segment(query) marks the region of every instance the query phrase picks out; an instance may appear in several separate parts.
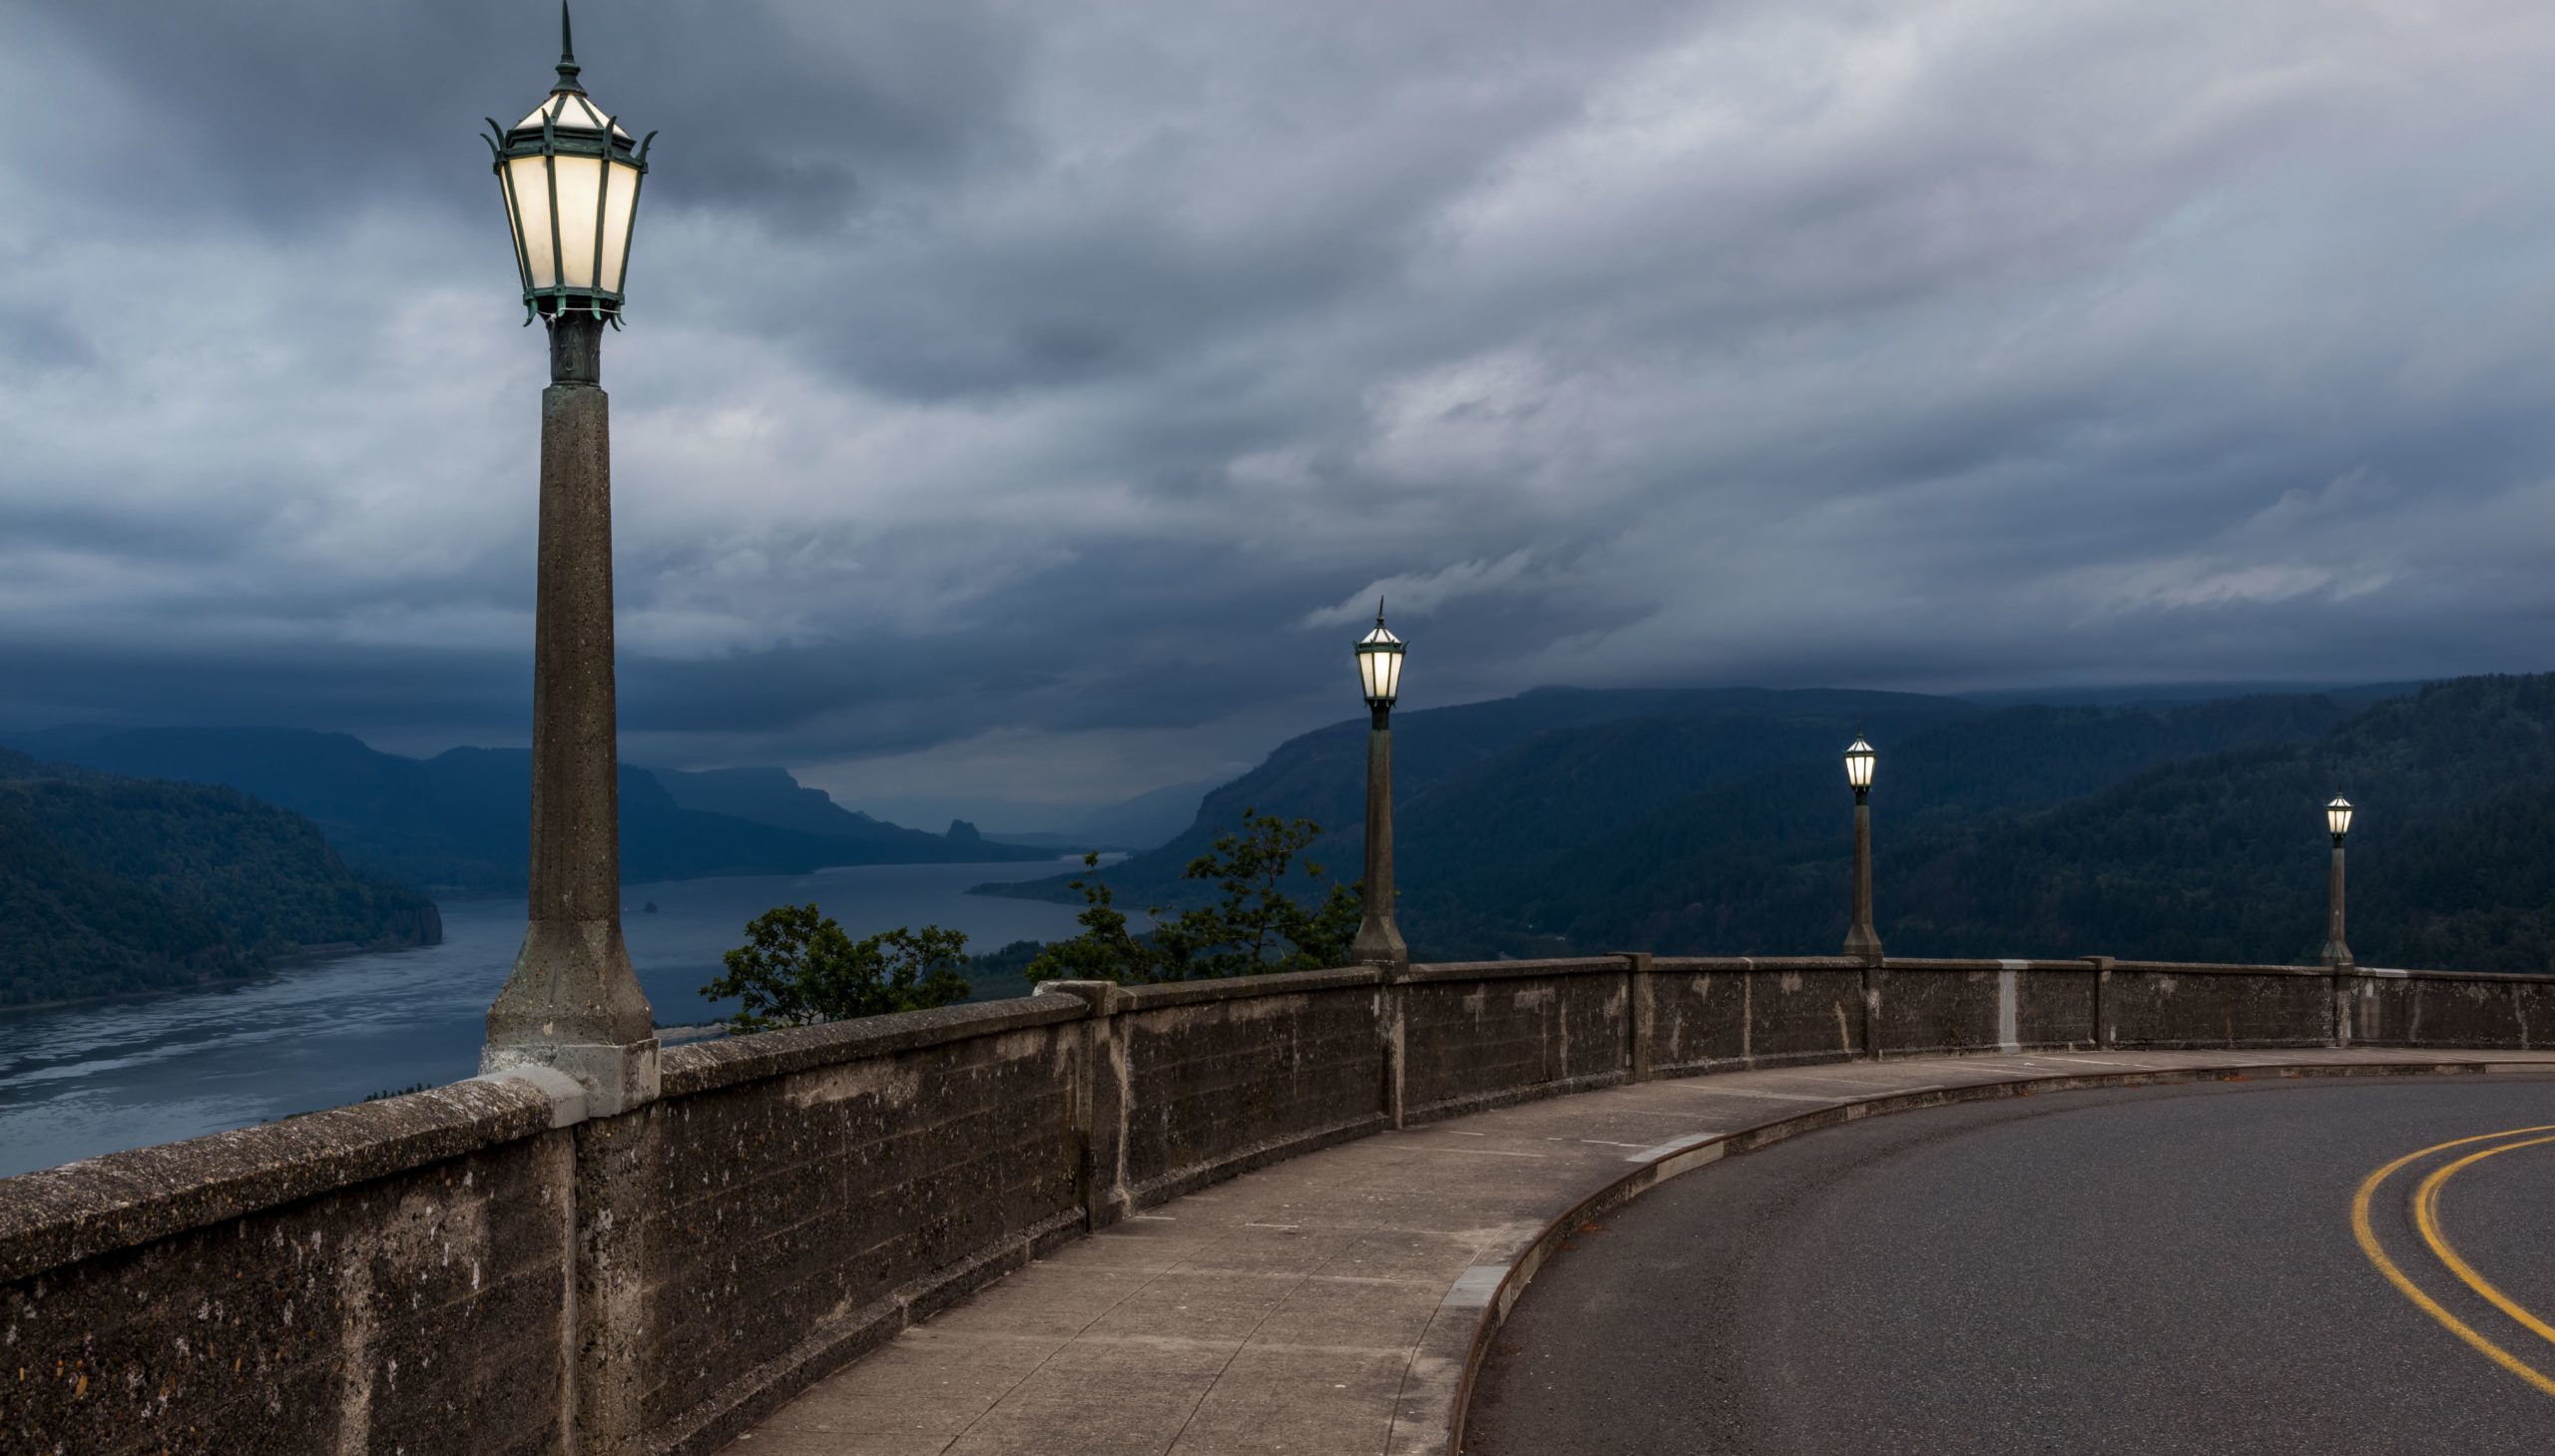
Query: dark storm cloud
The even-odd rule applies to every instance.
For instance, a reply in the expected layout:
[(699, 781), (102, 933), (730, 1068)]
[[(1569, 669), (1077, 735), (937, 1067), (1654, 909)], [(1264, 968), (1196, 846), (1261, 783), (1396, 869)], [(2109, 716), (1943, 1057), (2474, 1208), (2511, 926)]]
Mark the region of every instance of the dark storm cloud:
[[(595, 96), (659, 138), (633, 270), (632, 328), (612, 339), (625, 729), (635, 754), (669, 762), (792, 761), (853, 792), (1095, 798), (1213, 772), (1343, 707), (1346, 643), (1380, 591), (1413, 644), (1413, 701), (1438, 703), (1550, 682), (1852, 682), (1921, 688), (2148, 679), (2379, 679), (2541, 666), (2555, 525), (2548, 378), (2555, 29), (2523, 3), (626, 3), (581, 10), (579, 54)], [(0, 718), (266, 721), (351, 728), (411, 746), (519, 739), (525, 715), (536, 337), (521, 330), (477, 118), (520, 116), (547, 85), (556, 17), (546, 4), (109, 3), (0, 11), (0, 128), (46, 141), (0, 159)]]
[[(509, 126), (551, 83), (558, 36), (556, 6), (515, 0), (440, 0), (434, 5), (344, 6), (308, 2), (187, 7), (105, 0), (24, 13), (12, 26), (40, 59), (58, 61), (56, 99), (89, 103), (55, 115), (85, 124), (83, 144), (24, 162), (32, 174), (73, 183), (112, 167), (154, 190), (154, 200), (280, 232), (301, 231), (369, 201), (485, 202), (487, 174), (454, 164), (484, 113)], [(777, 218), (850, 201), (855, 171), (944, 176), (1007, 135), (1002, 106), (1017, 87), (1021, 31), (966, 0), (873, 9), (855, 21), (827, 6), (588, 4), (581, 37), (589, 88), (606, 108), (683, 138), (685, 154), (717, 164), (693, 169), (680, 190), (695, 200)]]

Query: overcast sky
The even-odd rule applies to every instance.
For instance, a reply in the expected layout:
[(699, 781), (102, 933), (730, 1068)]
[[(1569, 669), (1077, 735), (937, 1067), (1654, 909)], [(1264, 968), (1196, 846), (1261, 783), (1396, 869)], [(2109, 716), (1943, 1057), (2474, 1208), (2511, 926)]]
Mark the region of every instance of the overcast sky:
[[(1103, 799), (1244, 767), (1285, 734), (1357, 712), (1347, 649), (1380, 590), (1412, 647), (1406, 703), (1427, 707), (1551, 684), (1829, 684), (1936, 689), (2223, 679), (2378, 680), (2545, 667), (2555, 576), (2555, 16), (2541, 0), (1799, 0), (1667, 4), (1612, 0), (587, 0), (578, 53), (596, 100), (658, 138), (631, 266), (629, 328), (606, 343), (615, 437), (625, 757), (684, 766), (781, 761), (851, 800), (899, 807)], [(402, 750), (523, 741), (527, 727), (539, 330), (526, 330), (479, 119), (525, 113), (549, 86), (556, 13), (542, 2), (0, 0), (0, 724), (249, 722), (342, 728)]]

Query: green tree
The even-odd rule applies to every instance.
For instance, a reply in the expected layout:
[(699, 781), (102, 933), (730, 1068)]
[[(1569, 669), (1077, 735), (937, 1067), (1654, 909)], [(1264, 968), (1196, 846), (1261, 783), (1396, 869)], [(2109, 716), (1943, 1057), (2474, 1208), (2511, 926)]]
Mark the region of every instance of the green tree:
[[(1081, 936), (1052, 944), (1027, 969), (1029, 980), (1084, 979), (1140, 984), (1309, 969), (1343, 964), (1362, 916), (1357, 887), (1333, 883), (1324, 888), (1325, 867), (1300, 855), (1321, 829), (1309, 819), (1284, 819), (1246, 808), (1241, 832), (1223, 834), (1184, 870), (1184, 880), (1214, 882), (1220, 895), (1213, 903), (1172, 914), (1157, 905), (1147, 912), (1154, 928), (1141, 933), (1131, 929), (1128, 914), (1115, 906), (1113, 888), (1094, 877), (1071, 883), (1085, 897)], [(1298, 871), (1320, 895), (1308, 906), (1288, 891), (1289, 877)], [(1085, 855), (1086, 866), (1097, 866), (1097, 853)]]
[(747, 925), (748, 943), (724, 954), (725, 975), (701, 989), (705, 998), (738, 998), (743, 1005), (728, 1025), (733, 1033), (746, 1033), (947, 1005), (964, 999), (971, 989), (958, 970), (965, 962), (966, 934), (934, 925), (915, 931), (900, 927), (855, 941), (813, 904), (775, 906)]

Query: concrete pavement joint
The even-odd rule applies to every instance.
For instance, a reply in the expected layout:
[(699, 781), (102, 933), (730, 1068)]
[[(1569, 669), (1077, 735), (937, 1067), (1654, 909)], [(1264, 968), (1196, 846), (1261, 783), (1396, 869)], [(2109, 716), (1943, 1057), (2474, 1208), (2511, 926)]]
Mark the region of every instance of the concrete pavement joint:
[(1703, 1131), (1690, 1134), (1643, 1149), (1627, 1157), (1626, 1162), (1646, 1164), (1658, 1162), (1672, 1155), (1725, 1135), (1715, 1132)]
[(1449, 1290), (1440, 1303), (1443, 1308), (1476, 1308), (1486, 1306), (1510, 1271), (1511, 1264), (1488, 1264), (1469, 1266)]
[(1187, 1416), (1162, 1449), (1166, 1455), (1177, 1447), (1197, 1418), (1198, 1413), (1213, 1395), (1244, 1350), (1248, 1349), (1276, 1312), (1320, 1269), (1340, 1255), (1335, 1248), (1330, 1254), (1299, 1276), (1289, 1290), (1262, 1310), (1252, 1327), (1234, 1347), (1192, 1406)]
[[(956, 1445), (988, 1415), (1052, 1363), (1056, 1355), (1089, 1333), (1112, 1314), (1177, 1270), (1185, 1270), (1192, 1258), (1182, 1258), (1154, 1271), (1076, 1328), (1074, 1332), (1050, 1350), (950, 1437), (942, 1449)], [(1229, 1239), (1212, 1240), (1207, 1246), (1211, 1249), (1223, 1246)], [(1174, 1221), (1166, 1214), (1160, 1221)]]
[(1745, 1098), (1835, 1105), (1843, 1100), (1839, 1098), (1809, 1094), (1787, 1093), (1768, 1090), (1700, 1087), (1684, 1083), (1668, 1084), (1678, 1090), (1690, 1091), (1707, 1096), (1732, 1096)]

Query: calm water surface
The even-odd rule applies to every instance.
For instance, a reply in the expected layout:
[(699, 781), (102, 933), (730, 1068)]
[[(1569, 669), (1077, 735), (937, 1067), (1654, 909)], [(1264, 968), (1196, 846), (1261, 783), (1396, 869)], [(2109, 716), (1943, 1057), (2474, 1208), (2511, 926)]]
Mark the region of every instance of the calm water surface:
[[(506, 976), (524, 931), (524, 901), (509, 897), (441, 903), (445, 940), (435, 947), (351, 957), (292, 969), (235, 987), (33, 1012), (0, 1013), (0, 1178), (108, 1152), (182, 1139), (356, 1101), (373, 1092), (446, 1083), (475, 1075), (487, 1006)], [(713, 1022), (734, 1008), (699, 996), (749, 919), (779, 903), (813, 901), (855, 936), (931, 922), (963, 930), (978, 954), (1018, 939), (1055, 940), (1075, 933), (1073, 906), (964, 895), (970, 884), (1053, 874), (1058, 862), (860, 867), (797, 876), (734, 877), (626, 886), (628, 909), (654, 901), (658, 912), (625, 914), (625, 938), (660, 1023)], [(976, 997), (1023, 994), (1023, 985), (978, 982)]]

